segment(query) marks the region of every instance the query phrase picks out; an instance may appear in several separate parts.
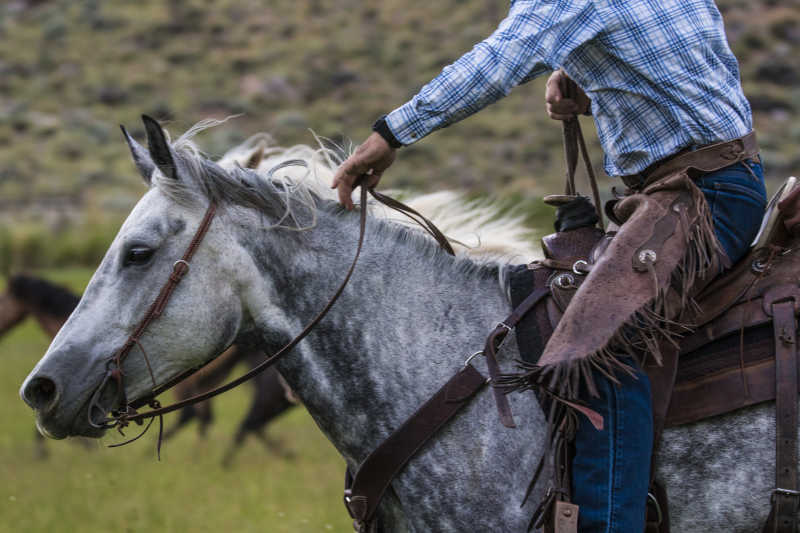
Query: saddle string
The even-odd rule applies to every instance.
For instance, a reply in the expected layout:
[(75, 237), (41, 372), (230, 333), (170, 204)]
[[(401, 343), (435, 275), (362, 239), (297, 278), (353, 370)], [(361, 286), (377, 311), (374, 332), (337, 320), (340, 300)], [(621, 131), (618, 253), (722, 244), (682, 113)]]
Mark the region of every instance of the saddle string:
[[(740, 375), (745, 396), (750, 397), (750, 389), (748, 381), (745, 374), (745, 362), (744, 358), (745, 338), (745, 314), (741, 313), (740, 329), (739, 330), (739, 365)], [(769, 270), (774, 260), (784, 249), (778, 246), (770, 245), (768, 251), (767, 258), (763, 262), (763, 267), (749, 286), (747, 290), (757, 286), (762, 281)]]

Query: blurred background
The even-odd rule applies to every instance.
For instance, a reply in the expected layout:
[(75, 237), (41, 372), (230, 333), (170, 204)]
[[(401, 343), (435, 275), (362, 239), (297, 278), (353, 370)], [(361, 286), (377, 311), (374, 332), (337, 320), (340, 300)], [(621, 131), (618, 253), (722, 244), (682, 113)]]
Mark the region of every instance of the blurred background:
[[(475, 0), (383, 0), (233, 0), (109, 1), (7, 0), (0, 5), (0, 290), (5, 276), (25, 270), (81, 292), (128, 211), (144, 191), (117, 126), (123, 123), (140, 139), (142, 112), (158, 118), (176, 136), (201, 119), (239, 114), (239, 118), (202, 134), (197, 141), (212, 158), (260, 130), (269, 132), (280, 145), (314, 144), (310, 130), (339, 142), (364, 140), (374, 119), (406, 101), (445, 66), (493, 30), (508, 10), (508, 2)], [(301, 408), (293, 410), (268, 429), (294, 452), (293, 460), (268, 451), (257, 441), (249, 441), (228, 470), (219, 461), (249, 401), (249, 391), (234, 391), (215, 402), (216, 420), (205, 440), (190, 428), (168, 443), (162, 462), (156, 462), (151, 441), (113, 450), (48, 441), (49, 457), (41, 460), (34, 451), (32, 414), (17, 397), (17, 387), (50, 341), (31, 319), (0, 339), (0, 476), (0, 531), (207, 531), (227, 528), (239, 531), (350, 531), (340, 499), (342, 462)], [(384, 181), (385, 186), (426, 191), (455, 187), (477, 196), (490, 194), (524, 206), (532, 223), (549, 231), (551, 214), (538, 198), (562, 188), (563, 164), (560, 127), (543, 113), (544, 78), (520, 87), (491, 108), (403, 150)], [(800, 173), (800, 4), (795, 0), (718, 0), (754, 113), (770, 190), (787, 175)], [(584, 117), (584, 129), (598, 170), (602, 159), (590, 119)]]

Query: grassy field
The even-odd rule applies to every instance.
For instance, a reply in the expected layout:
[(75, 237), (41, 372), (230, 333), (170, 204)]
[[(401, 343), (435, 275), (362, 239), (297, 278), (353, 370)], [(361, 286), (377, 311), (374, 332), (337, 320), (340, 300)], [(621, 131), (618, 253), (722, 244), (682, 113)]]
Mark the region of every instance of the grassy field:
[[(110, 449), (103, 446), (118, 439), (112, 435), (83, 447), (78, 440), (48, 441), (49, 457), (43, 460), (35, 458), (33, 412), (18, 398), (19, 385), (47, 347), (49, 340), (30, 319), (0, 340), (0, 359), (4, 371), (0, 375), (0, 421), (0, 480), (0, 532), (198, 532), (211, 531), (264, 532), (345, 532), (353, 530), (340, 500), (344, 463), (304, 410), (297, 407), (269, 428), (271, 436), (281, 439), (296, 458), (287, 459), (270, 452), (254, 439), (247, 442), (228, 471), (219, 464), (239, 420), (244, 414), (250, 394), (248, 386), (229, 392), (214, 401), (216, 420), (206, 440), (199, 439), (192, 425), (164, 446), (160, 463), (155, 456), (155, 431), (128, 447)], [(83, 268), (41, 273), (76, 290), (82, 290), (91, 273)], [(167, 417), (167, 426), (175, 419)]]

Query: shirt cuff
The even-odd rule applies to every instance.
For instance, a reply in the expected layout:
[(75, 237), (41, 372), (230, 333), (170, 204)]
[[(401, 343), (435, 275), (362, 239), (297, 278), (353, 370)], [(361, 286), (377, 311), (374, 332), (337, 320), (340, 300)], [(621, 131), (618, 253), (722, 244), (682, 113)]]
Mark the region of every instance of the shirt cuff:
[(388, 143), (390, 147), (397, 149), (404, 145), (398, 141), (389, 127), (386, 122), (386, 115), (383, 115), (376, 120), (372, 127), (372, 130), (377, 133)]
[(388, 114), (385, 119), (388, 127), (399, 142), (404, 145), (410, 145), (424, 137), (433, 131), (436, 127), (431, 127), (426, 122), (423, 117), (416, 112), (413, 99), (405, 104)]

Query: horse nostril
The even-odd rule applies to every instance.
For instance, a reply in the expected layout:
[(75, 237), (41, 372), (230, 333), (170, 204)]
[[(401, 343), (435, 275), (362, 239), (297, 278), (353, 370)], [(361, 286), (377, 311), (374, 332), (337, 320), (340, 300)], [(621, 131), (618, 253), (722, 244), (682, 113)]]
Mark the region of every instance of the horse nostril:
[(52, 405), (57, 395), (57, 387), (54, 381), (46, 377), (36, 377), (31, 380), (25, 388), (23, 394), (23, 398), (29, 406), (36, 410), (41, 411)]

